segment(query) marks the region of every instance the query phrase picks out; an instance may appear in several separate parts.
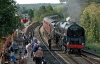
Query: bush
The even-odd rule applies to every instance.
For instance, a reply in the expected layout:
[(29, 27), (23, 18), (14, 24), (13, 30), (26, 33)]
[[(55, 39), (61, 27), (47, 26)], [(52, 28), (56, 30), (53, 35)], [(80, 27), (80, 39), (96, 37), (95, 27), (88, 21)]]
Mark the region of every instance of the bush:
[(93, 51), (97, 51), (95, 52), (100, 53), (100, 46), (98, 46), (99, 44), (98, 45), (94, 43), (90, 44), (92, 43), (86, 43), (86, 47)]

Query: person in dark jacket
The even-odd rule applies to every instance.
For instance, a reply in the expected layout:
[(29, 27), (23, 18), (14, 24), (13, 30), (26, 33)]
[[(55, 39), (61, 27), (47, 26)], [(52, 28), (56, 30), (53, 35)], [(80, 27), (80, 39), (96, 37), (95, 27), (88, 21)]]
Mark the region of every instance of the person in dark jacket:
[(38, 47), (37, 43), (35, 43), (32, 49), (32, 54), (30, 55), (34, 57), (35, 52), (38, 50), (39, 46)]
[(27, 55), (27, 51), (25, 47), (24, 52), (24, 56), (26, 56)]
[(5, 62), (9, 62), (10, 58), (10, 53), (8, 52), (11, 52), (6, 49), (4, 54)]
[(53, 39), (49, 38), (48, 41), (50, 51), (51, 49), (51, 40)]
[(33, 62), (34, 60), (36, 64), (42, 64), (42, 62), (43, 52), (41, 47), (39, 47), (37, 51), (36, 51), (34, 55), (35, 55), (33, 59)]

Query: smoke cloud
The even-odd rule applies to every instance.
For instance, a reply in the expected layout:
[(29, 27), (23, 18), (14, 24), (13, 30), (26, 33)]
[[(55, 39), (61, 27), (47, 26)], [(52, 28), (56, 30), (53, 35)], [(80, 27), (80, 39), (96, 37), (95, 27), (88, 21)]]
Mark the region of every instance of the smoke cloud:
[(79, 5), (84, 1), (80, 0), (67, 0), (68, 13), (69, 15), (72, 19), (72, 20), (76, 22), (77, 21), (79, 21), (80, 15), (82, 11), (82, 5)]

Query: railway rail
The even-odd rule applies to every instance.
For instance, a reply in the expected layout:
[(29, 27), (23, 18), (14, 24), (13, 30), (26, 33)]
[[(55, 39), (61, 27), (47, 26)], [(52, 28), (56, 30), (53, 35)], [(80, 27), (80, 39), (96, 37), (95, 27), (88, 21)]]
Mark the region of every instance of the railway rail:
[[(39, 24), (36, 27), (31, 26), (31, 28), (29, 28), (28, 32), (27, 32), (28, 35), (28, 32), (31, 32), (32, 36), (34, 36), (41, 41), (41, 45), (43, 49), (43, 52), (44, 52), (44, 57), (48, 63), (48, 64), (84, 64), (85, 63), (85, 64), (99, 64), (100, 62), (99, 60), (96, 59), (100, 59), (100, 56), (99, 57), (96, 57), (95, 61), (93, 58), (90, 59), (91, 56), (89, 57), (87, 56), (88, 54), (85, 54), (80, 56), (76, 56), (72, 54), (72, 55), (67, 54), (67, 55), (65, 53), (61, 53), (62, 52), (61, 49), (58, 49), (57, 51), (51, 51), (48, 49), (48, 44), (47, 44), (47, 41), (44, 40), (43, 36), (40, 30), (40, 28), (41, 28), (42, 24), (40, 25)], [(31, 30), (31, 29), (33, 29)], [(58, 54), (59, 53), (59, 54)], [(60, 57), (60, 58), (59, 57)]]
[(76, 55), (78, 54), (74, 55), (76, 54), (66, 54), (71, 60), (75, 62), (75, 64), (100, 64), (100, 56), (96, 54), (89, 52), (85, 50), (84, 49), (84, 53), (83, 51), (81, 55)]
[(91, 61), (87, 60), (87, 58), (83, 56), (78, 55), (80, 56), (74, 54), (73, 56), (73, 54), (71, 55), (68, 54), (67, 56), (71, 58), (76, 64), (93, 64)]
[[(95, 57), (97, 58), (95, 59), (92, 58), (94, 57), (90, 57), (86, 56), (88, 54), (81, 54), (83, 55), (79, 56), (78, 57), (74, 55), (75, 56), (71, 55), (67, 55), (67, 57), (68, 57), (76, 64), (85, 64), (83, 63), (88, 64), (95, 64), (93, 63), (98, 64), (100, 63), (100, 61), (98, 60), (97, 59), (99, 59), (100, 59), (100, 55), (99, 57)], [(48, 53), (52, 54), (53, 57), (54, 55), (54, 58), (59, 62), (55, 64), (64, 64), (53, 54), (55, 53), (53, 53), (48, 49), (48, 45), (45, 43), (47, 42), (42, 39), (44, 38), (40, 36), (42, 36), (40, 33), (40, 31), (38, 31), (38, 34), (40, 34), (39, 37), (41, 38), (39, 38), (43, 44), (43, 46), (46, 46), (42, 49), (46, 50), (44, 52), (49, 55)], [(71, 62), (66, 62), (67, 64), (71, 64)], [(39, 25), (38, 30), (40, 30), (41, 26), (40, 27)], [(99, 55), (91, 54), (97, 56)], [(64, 61), (69, 61), (67, 60), (66, 60)], [(94, 60), (94, 62), (92, 61)], [(37, 31), (36, 30), (36, 32), (37, 32)], [(91, 59), (91, 60), (90, 61), (90, 59)], [(72, 64), (73, 64), (73, 63), (72, 62)]]
[(96, 54), (89, 52), (85, 50), (84, 51), (82, 54), (82, 57), (83, 55), (86, 59), (87, 57), (87, 61), (88, 60), (93, 64), (100, 64), (100, 56)]
[[(66, 62), (66, 64), (72, 64), (75, 63), (75, 64), (84, 64), (85, 63), (85, 64), (95, 64), (92, 62), (93, 60), (90, 60), (89, 58), (87, 59), (87, 57), (86, 56), (82, 56), (82, 55), (81, 56), (79, 55), (79, 56), (75, 56), (75, 55), (73, 56), (73, 55), (67, 55), (66, 58), (62, 57), (62, 54), (58, 54), (61, 49), (59, 51), (55, 51), (57, 54), (58, 55), (63, 58), (62, 58)], [(68, 61), (68, 59), (66, 60), (66, 58), (68, 58), (69, 57), (71, 60)], [(98, 63), (95, 61), (96, 64), (100, 63), (98, 62)], [(64, 55), (64, 54), (63, 55)], [(72, 58), (72, 59), (71, 58)], [(93, 59), (93, 58), (92, 59)], [(67, 61), (67, 62), (66, 61)]]
[[(63, 53), (62, 55), (61, 50), (62, 49), (58, 49), (58, 51), (51, 51), (48, 49), (48, 45), (45, 40), (44, 40), (42, 36), (43, 36), (41, 33), (40, 29), (42, 25), (43, 24), (39, 25), (41, 24), (37, 22), (35, 24), (34, 22), (31, 26), (30, 24), (30, 28), (29, 26), (28, 29), (26, 31), (26, 35), (30, 34), (28, 33), (31, 32), (33, 38), (35, 36), (37, 38), (41, 41), (41, 45), (43, 49), (44, 53), (44, 58), (47, 60), (48, 64), (74, 64), (72, 63), (79, 64), (100, 64), (100, 56), (97, 55), (86, 51), (84, 49), (81, 56), (70, 54), (71, 55)], [(68, 61), (68, 58), (70, 58), (70, 61)], [(33, 25), (34, 23), (34, 27)]]
[[(27, 28), (26, 33), (27, 37), (29, 33), (30, 32), (32, 36), (33, 38), (34, 36), (34, 30), (37, 29), (35, 28), (41, 24), (38, 22), (34, 22)], [(33, 62), (33, 58), (29, 58), (27, 63), (30, 64), (36, 64)], [(31, 54), (30, 55), (31, 57)]]
[(51, 52), (48, 48), (48, 46), (43, 39), (41, 34), (40, 31), (37, 30), (41, 30), (40, 29), (42, 25), (38, 26), (40, 27), (37, 27), (35, 32), (34, 33), (35, 35), (33, 36), (39, 36), (35, 38), (37, 38), (42, 42), (41, 46), (42, 46), (44, 53), (44, 57), (48, 63), (49, 64), (64, 64), (64, 62), (60, 62), (62, 61), (56, 56), (55, 55), (52, 50)]
[(29, 33), (30, 31), (33, 38), (34, 34), (34, 31), (37, 26), (41, 24), (38, 22), (33, 22), (27, 29), (25, 33), (26, 33), (27, 36)]

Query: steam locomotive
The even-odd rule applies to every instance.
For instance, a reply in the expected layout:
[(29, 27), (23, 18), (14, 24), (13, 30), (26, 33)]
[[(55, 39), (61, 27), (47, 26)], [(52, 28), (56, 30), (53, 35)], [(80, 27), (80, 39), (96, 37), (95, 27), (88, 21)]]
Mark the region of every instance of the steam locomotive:
[(43, 22), (43, 27), (46, 33), (48, 33), (50, 37), (54, 40), (55, 40), (55, 41), (57, 44), (58, 45), (61, 47), (63, 52), (70, 53), (77, 53), (81, 54), (81, 51), (85, 44), (85, 33), (84, 28), (80, 26), (75, 22), (70, 21), (70, 17), (67, 18), (66, 21), (61, 21), (59, 20), (59, 16), (57, 15), (54, 15), (50, 16), (44, 17)]

